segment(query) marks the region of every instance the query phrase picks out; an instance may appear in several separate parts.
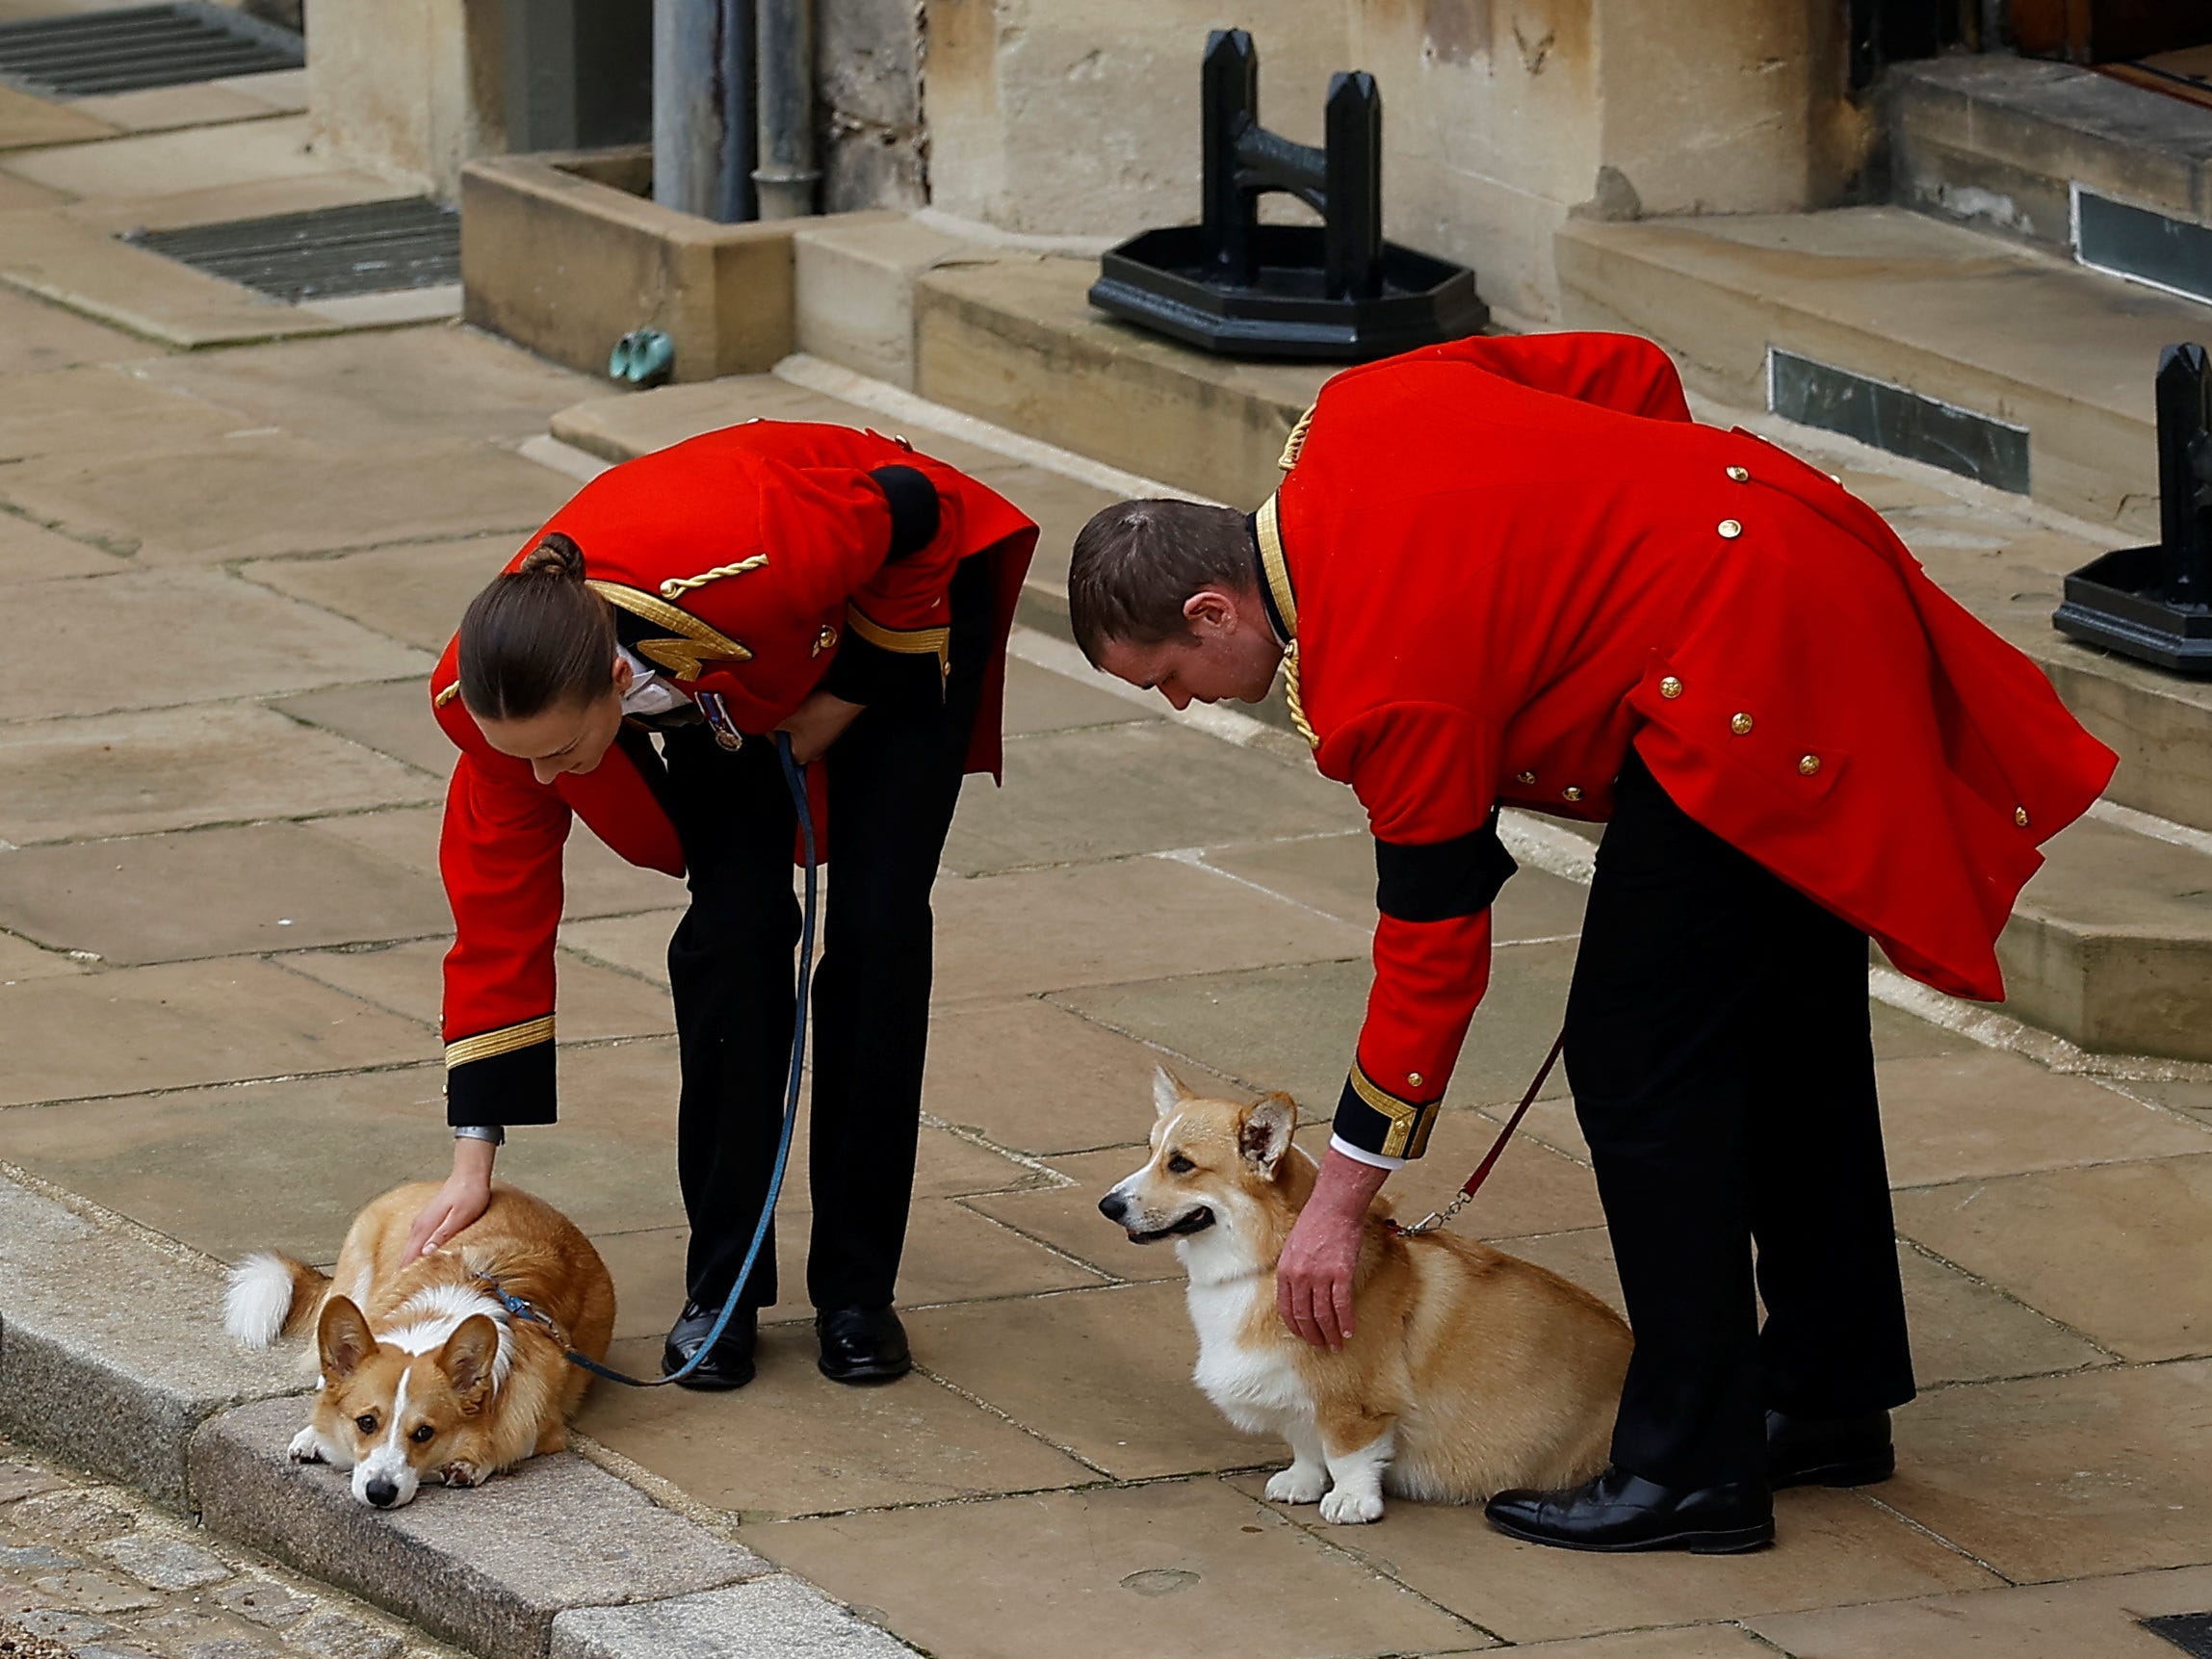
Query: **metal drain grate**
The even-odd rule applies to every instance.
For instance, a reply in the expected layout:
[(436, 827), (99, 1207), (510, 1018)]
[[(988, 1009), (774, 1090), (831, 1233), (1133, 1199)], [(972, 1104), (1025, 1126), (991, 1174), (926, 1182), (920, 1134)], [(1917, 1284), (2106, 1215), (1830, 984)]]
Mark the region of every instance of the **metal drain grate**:
[(0, 24), (0, 81), (41, 95), (70, 97), (111, 93), (303, 66), (304, 51), (299, 36), (213, 4), (180, 3), (78, 13)]
[(2196, 1659), (2212, 1659), (2212, 1613), (2196, 1613), (2147, 1618), (2137, 1620), (2142, 1628), (2164, 1639)]
[(458, 213), (426, 198), (406, 198), (162, 231), (130, 231), (122, 239), (210, 273), (292, 302), (425, 287), (460, 280)]

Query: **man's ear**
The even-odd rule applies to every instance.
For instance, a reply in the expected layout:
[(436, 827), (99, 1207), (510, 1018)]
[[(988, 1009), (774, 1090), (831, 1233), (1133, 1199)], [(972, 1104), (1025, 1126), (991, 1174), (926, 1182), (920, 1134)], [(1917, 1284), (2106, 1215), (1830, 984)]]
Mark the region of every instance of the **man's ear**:
[(1202, 625), (1217, 633), (1234, 632), (1239, 612), (1236, 601), (1221, 587), (1209, 585), (1201, 588), (1187, 599), (1183, 608), (1183, 615), (1196, 628)]
[(1181, 1107), (1189, 1098), (1187, 1091), (1178, 1078), (1162, 1067), (1156, 1067), (1153, 1076), (1153, 1093), (1157, 1115), (1163, 1118)]
[(347, 1296), (332, 1296), (323, 1309), (318, 1327), (319, 1361), (325, 1383), (333, 1384), (351, 1376), (378, 1347), (359, 1309)]
[(1238, 1133), (1239, 1150), (1245, 1160), (1264, 1175), (1272, 1175), (1290, 1143), (1297, 1125), (1297, 1106), (1290, 1096), (1273, 1092), (1250, 1107), (1240, 1122)]

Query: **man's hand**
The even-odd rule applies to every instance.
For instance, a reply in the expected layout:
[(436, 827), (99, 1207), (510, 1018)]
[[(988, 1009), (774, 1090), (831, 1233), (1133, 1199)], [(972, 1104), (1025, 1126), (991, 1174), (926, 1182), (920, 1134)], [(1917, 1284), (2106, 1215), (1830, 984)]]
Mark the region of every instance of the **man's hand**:
[(1331, 1150), (1325, 1156), (1314, 1189), (1286, 1244), (1277, 1268), (1278, 1308), (1287, 1325), (1299, 1336), (1317, 1347), (1340, 1350), (1353, 1334), (1353, 1286), (1367, 1207), (1390, 1172)]
[(478, 1139), (456, 1138), (453, 1173), (412, 1223), (402, 1259), (402, 1265), (431, 1250), (442, 1248), (448, 1241), (481, 1217), (489, 1206), (491, 1175), (496, 1150), (492, 1142)]
[(794, 758), (799, 765), (806, 765), (820, 757), (864, 711), (865, 705), (853, 703), (820, 689), (810, 694), (777, 730), (790, 734)]

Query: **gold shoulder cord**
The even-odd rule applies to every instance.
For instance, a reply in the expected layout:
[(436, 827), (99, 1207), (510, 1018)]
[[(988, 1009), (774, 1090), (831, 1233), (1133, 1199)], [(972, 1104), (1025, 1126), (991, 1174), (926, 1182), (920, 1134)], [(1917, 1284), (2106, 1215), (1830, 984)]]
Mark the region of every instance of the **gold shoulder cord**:
[(1301, 738), (1317, 753), (1322, 741), (1305, 714), (1300, 680), (1297, 643), (1293, 640), (1287, 649), (1283, 661), (1284, 685), (1286, 703), (1293, 727)]
[[(1282, 547), (1276, 496), (1269, 496), (1254, 516), (1255, 529), (1261, 551), (1262, 567), (1275, 605), (1292, 637), (1287, 644), (1282, 664), (1286, 703), (1294, 728), (1315, 752), (1320, 746), (1320, 739), (1305, 714), (1300, 675), (1296, 603)], [(1295, 443), (1302, 435), (1304, 423), (1292, 436)]]
[(709, 584), (719, 580), (740, 576), (768, 565), (768, 557), (764, 554), (716, 567), (693, 577), (663, 581), (659, 589), (662, 598), (673, 601), (684, 593)]

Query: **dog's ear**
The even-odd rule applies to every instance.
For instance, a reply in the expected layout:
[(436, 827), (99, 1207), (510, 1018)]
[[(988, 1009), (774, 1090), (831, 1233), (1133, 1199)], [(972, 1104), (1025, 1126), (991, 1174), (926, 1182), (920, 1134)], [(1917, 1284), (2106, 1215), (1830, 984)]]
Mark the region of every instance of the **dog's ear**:
[(321, 1371), (326, 1386), (350, 1377), (378, 1348), (362, 1312), (351, 1300), (340, 1294), (328, 1299), (318, 1321), (318, 1343)]
[(1297, 1106), (1289, 1095), (1273, 1092), (1250, 1107), (1240, 1121), (1238, 1133), (1239, 1151), (1245, 1159), (1262, 1173), (1271, 1176), (1290, 1143), (1297, 1125)]
[(499, 1330), (492, 1318), (479, 1312), (464, 1320), (442, 1346), (436, 1361), (449, 1380), (466, 1412), (475, 1412), (487, 1394), (494, 1375), (499, 1349)]
[(1163, 1118), (1181, 1107), (1189, 1098), (1188, 1092), (1179, 1079), (1163, 1067), (1156, 1067), (1153, 1076), (1153, 1096), (1157, 1114)]

